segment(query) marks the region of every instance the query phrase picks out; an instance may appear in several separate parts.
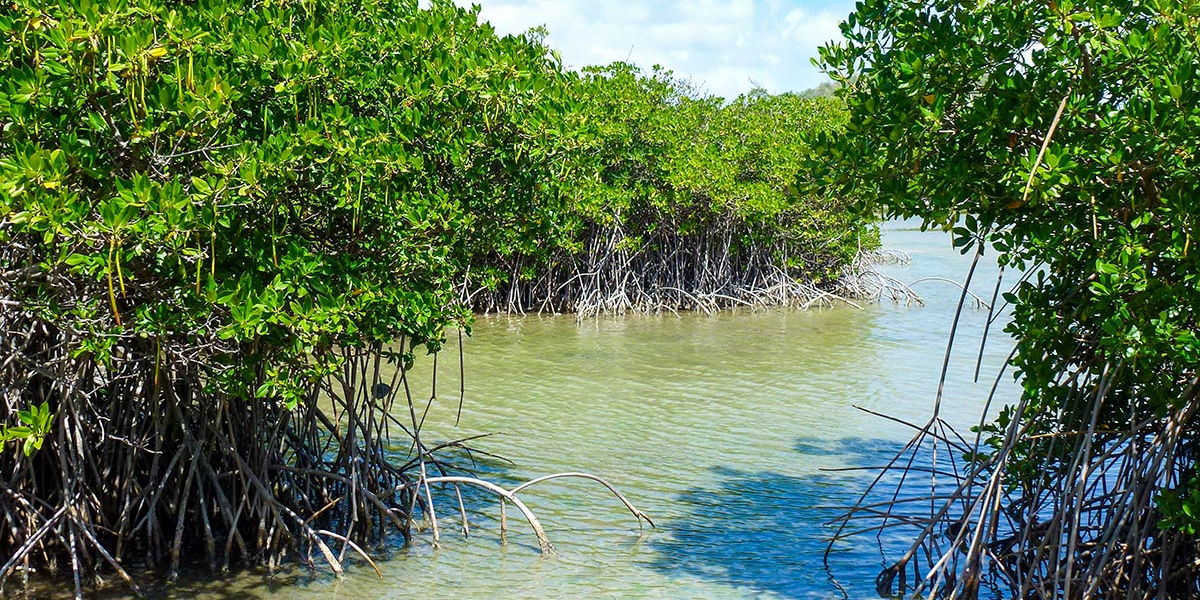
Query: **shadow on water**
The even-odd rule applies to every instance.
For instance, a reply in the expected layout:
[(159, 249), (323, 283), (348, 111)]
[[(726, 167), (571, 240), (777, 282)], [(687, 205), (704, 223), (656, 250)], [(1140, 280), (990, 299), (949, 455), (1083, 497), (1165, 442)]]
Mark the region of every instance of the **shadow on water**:
[[(874, 578), (887, 563), (884, 555), (894, 557), (908, 548), (901, 537), (866, 534), (834, 545), (826, 566), (825, 555), (828, 541), (836, 530), (826, 524), (844, 513), (868, 487), (873, 471), (819, 471), (798, 475), (773, 472), (754, 472), (718, 467), (712, 473), (716, 487), (688, 489), (677, 500), (684, 513), (678, 520), (664, 525), (671, 533), (654, 544), (658, 556), (651, 566), (673, 576), (699, 578), (780, 598), (875, 598)], [(903, 444), (893, 440), (854, 438), (835, 440), (801, 439), (794, 448), (805, 455), (833, 457), (846, 466), (868, 467), (885, 464)], [(871, 500), (886, 500), (895, 488), (873, 490)]]

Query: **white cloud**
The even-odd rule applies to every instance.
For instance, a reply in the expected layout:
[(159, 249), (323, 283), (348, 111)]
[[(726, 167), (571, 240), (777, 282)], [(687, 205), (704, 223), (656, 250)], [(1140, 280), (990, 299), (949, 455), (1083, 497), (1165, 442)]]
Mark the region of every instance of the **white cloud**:
[[(732, 98), (751, 89), (756, 83), (772, 92), (797, 91), (816, 86), (826, 79), (809, 63), (819, 45), (841, 36), (837, 25), (853, 8), (853, 0), (681, 0), (659, 1), (579, 0), (473, 0), (482, 6), (481, 18), (489, 21), (502, 33), (518, 33), (543, 24), (549, 29), (548, 44), (559, 51), (565, 65), (571, 68), (627, 60), (646, 68), (658, 63), (712, 94)], [(455, 0), (466, 7), (471, 0)]]

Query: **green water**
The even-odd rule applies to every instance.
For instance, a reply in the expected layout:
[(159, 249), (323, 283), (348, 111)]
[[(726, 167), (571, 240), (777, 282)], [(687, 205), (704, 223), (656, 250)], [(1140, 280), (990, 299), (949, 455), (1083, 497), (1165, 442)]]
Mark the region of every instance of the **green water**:
[[(341, 582), (321, 574), (282, 581), (253, 575), (180, 586), (178, 596), (312, 598), (842, 598), (833, 576), (851, 598), (875, 597), (873, 580), (883, 562), (875, 537), (836, 545), (827, 568), (822, 558), (830, 530), (823, 526), (865, 486), (864, 474), (832, 472), (823, 469), (879, 464), (910, 435), (903, 426), (857, 410), (854, 405), (923, 423), (930, 410), (959, 290), (945, 282), (929, 281), (913, 287), (927, 301), (923, 307), (885, 303), (868, 307), (623, 317), (576, 323), (573, 317), (481, 318), (464, 344), (466, 395), (457, 427), (459, 357), (446, 352), (439, 365), (438, 398), (430, 407), (423, 434), (428, 442), (486, 433), (498, 434), (472, 443), (480, 450), (511, 459), (512, 464), (480, 456), (479, 469), (484, 477), (507, 485), (552, 472), (582, 470), (607, 478), (659, 524), (645, 529), (600, 487), (586, 481), (554, 481), (522, 491), (522, 497), (541, 519), (558, 553), (541, 557), (530, 530), (510, 506), (508, 542), (501, 541), (496, 501), (476, 491), (466, 495), (472, 535), (463, 537), (453, 495), (448, 489), (437, 499), (443, 539), (436, 547), (427, 529), (380, 564), (383, 581), (361, 563)], [(963, 432), (976, 421), (996, 370), (1012, 344), (997, 332), (984, 357), (984, 382), (970, 381), (987, 311), (965, 311), (942, 413)], [(965, 278), (968, 261), (950, 249), (948, 237), (889, 225), (886, 246), (910, 253), (910, 265), (885, 267), (886, 273), (908, 283), (926, 277)], [(990, 298), (995, 268), (981, 270), (973, 290)], [(429, 360), (421, 359), (419, 381), (428, 381)], [(417, 395), (428, 395), (428, 383), (414, 382)], [(1001, 393), (1011, 396), (1014, 387), (1007, 379)]]

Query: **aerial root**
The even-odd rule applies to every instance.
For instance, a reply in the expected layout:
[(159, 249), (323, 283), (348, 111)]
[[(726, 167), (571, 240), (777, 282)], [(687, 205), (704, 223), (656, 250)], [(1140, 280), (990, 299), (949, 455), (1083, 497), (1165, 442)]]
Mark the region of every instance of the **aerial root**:
[(639, 525), (644, 521), (654, 528), (654, 522), (642, 511), (638, 509), (620, 492), (611, 484), (605, 480), (592, 474), (576, 472), (564, 472), (535, 478), (510, 489), (506, 489), (496, 484), (480, 478), (461, 476), (436, 476), (405, 484), (396, 489), (416, 489), (433, 484), (458, 484), (469, 485), (489, 491), (501, 499), (501, 528), (502, 536), (507, 530), (506, 503), (511, 502), (521, 513), (535, 534), (541, 551), (545, 554), (554, 553), (554, 548), (535, 513), (517, 496), (518, 492), (538, 483), (561, 478), (582, 478), (597, 482), (606, 488), (638, 519)]
[(504, 281), (494, 288), (469, 279), (460, 286), (460, 301), (479, 312), (529, 313), (574, 313), (580, 319), (633, 312), (658, 313), (685, 310), (706, 313), (737, 307), (756, 308), (787, 306), (806, 308), (845, 305), (861, 308), (863, 303), (889, 299), (896, 302), (921, 303), (920, 297), (904, 284), (879, 272), (875, 265), (908, 261), (904, 253), (860, 250), (851, 262), (839, 267), (838, 259), (790, 240), (781, 239), (745, 247), (734, 244), (734, 234), (685, 235), (660, 230), (634, 249), (620, 243), (626, 234), (623, 224), (619, 223), (591, 232), (591, 240), (578, 255), (562, 252), (550, 257), (501, 257), (475, 275), (489, 271)]
[[(987, 444), (982, 432), (969, 444), (937, 417), (916, 428), (915, 436), (882, 467), (856, 504), (831, 523), (838, 528), (829, 545), (852, 537), (906, 529), (909, 546), (876, 577), (877, 591), (884, 596), (913, 595), (948, 598), (976, 598), (984, 584), (1012, 591), (1017, 598), (1118, 598), (1135, 600), (1196, 598), (1200, 593), (1200, 544), (1192, 535), (1162, 528), (1159, 501), (1191, 477), (1194, 447), (1188, 437), (1200, 412), (1200, 377), (1187, 383), (1178, 405), (1166, 414), (1131, 415), (1125, 427), (1099, 426), (1101, 412), (1113, 402), (1106, 385), (1126, 365), (1098, 362), (1084, 366), (1095, 376), (1093, 385), (1076, 388), (1078, 404), (1086, 409), (1069, 419), (1050, 411), (1028, 411), (1023, 398), (1012, 409), (1025, 418), (1013, 420)], [(1058, 466), (1035, 475), (1016, 476), (1023, 457), (1033, 455)], [(975, 458), (963, 462), (964, 449)]]
[(656, 527), (650, 517), (638, 509), (620, 492), (611, 484), (605, 480), (592, 474), (577, 472), (565, 472), (538, 477), (528, 481), (512, 489), (510, 493), (515, 494), (524, 489), (539, 483), (560, 478), (581, 478), (591, 480), (599, 483), (608, 489), (639, 521), (643, 520), (652, 527)]

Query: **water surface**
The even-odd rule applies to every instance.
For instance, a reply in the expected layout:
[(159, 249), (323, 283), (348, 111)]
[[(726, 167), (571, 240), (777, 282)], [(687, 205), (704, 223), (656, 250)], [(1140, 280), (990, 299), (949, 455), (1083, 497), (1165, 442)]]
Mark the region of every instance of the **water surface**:
[[(218, 584), (185, 584), (178, 594), (215, 597), (480, 599), (487, 598), (874, 598), (874, 576), (885, 563), (880, 549), (897, 548), (897, 539), (868, 537), (835, 545), (827, 564), (823, 558), (830, 529), (823, 524), (853, 502), (868, 481), (866, 473), (827, 470), (881, 464), (912, 434), (903, 425), (857, 410), (856, 406), (923, 423), (932, 407), (948, 335), (960, 292), (954, 285), (931, 279), (912, 286), (925, 300), (924, 306), (884, 303), (859, 309), (846, 306), (806, 311), (780, 310), (603, 318), (578, 324), (573, 317), (481, 317), (463, 347), (466, 393), (458, 426), (458, 353), (449, 351), (440, 358), (437, 399), (430, 406), (423, 433), (427, 442), (496, 433), (471, 445), (512, 462), (476, 455), (480, 475), (507, 486), (552, 472), (584, 470), (608, 479), (657, 522), (657, 529), (644, 528), (598, 485), (581, 481), (552, 481), (522, 492), (522, 498), (540, 517), (558, 553), (541, 557), (531, 532), (510, 506), (508, 540), (501, 540), (496, 501), (479, 492), (466, 494), (472, 535), (463, 537), (453, 494), (448, 489), (438, 498), (443, 537), (437, 547), (426, 530), (382, 563), (383, 581), (363, 564), (341, 582), (322, 575), (284, 582), (246, 575)], [(995, 373), (1012, 346), (995, 325), (979, 384), (970, 379), (988, 311), (965, 310), (942, 405), (943, 415), (964, 433), (978, 418)], [(936, 276), (962, 281), (970, 261), (950, 249), (948, 237), (893, 224), (885, 232), (886, 246), (909, 253), (912, 264), (883, 267), (887, 274), (909, 283)], [(982, 267), (972, 290), (990, 299), (996, 270)], [(428, 396), (429, 358), (420, 359), (414, 390)], [(1011, 398), (1015, 388), (1007, 377), (1001, 393)]]

